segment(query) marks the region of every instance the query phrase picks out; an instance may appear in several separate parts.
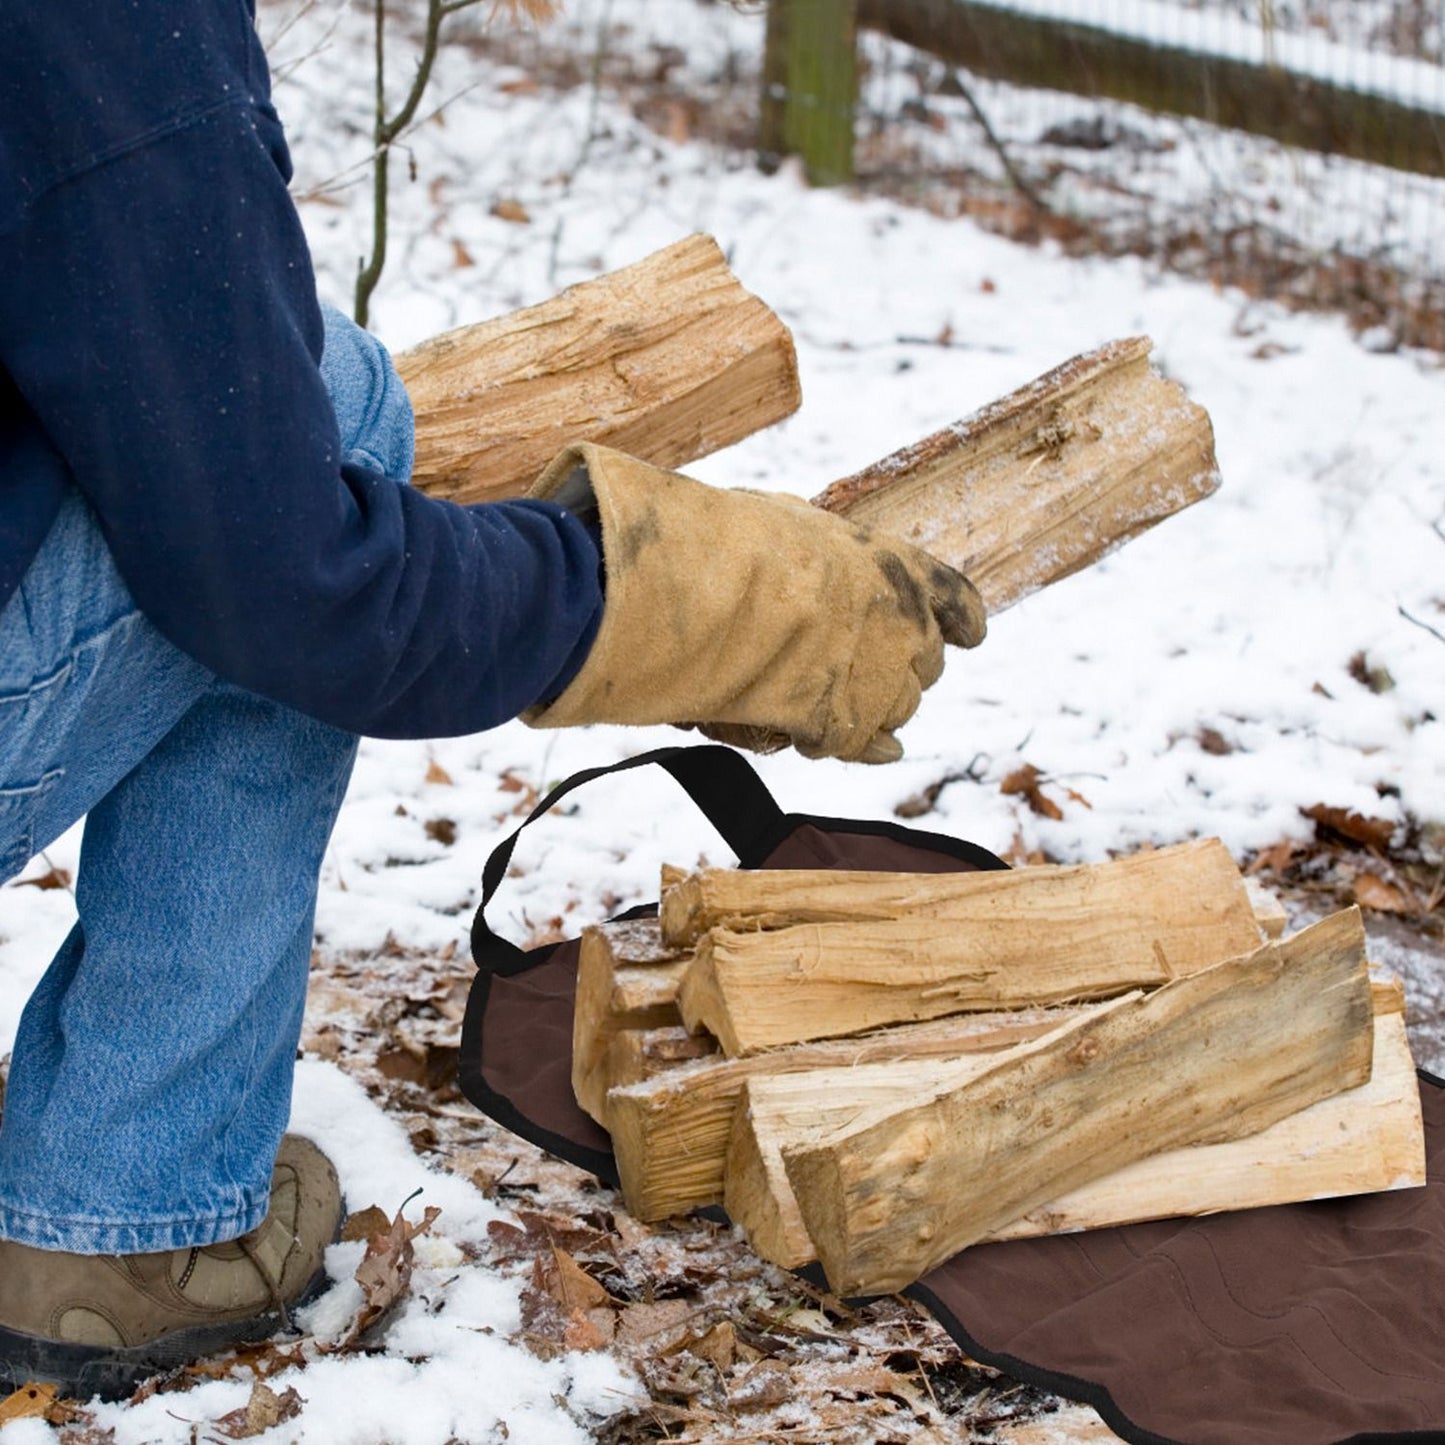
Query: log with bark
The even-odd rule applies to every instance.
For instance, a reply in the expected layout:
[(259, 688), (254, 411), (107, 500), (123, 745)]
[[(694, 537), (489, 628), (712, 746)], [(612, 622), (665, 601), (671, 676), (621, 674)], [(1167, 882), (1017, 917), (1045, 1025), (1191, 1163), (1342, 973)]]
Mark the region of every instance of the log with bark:
[[(604, 443), (676, 469), (787, 417), (800, 405), (797, 366), (791, 335), (765, 304), (741, 288), (712, 239), (695, 235), (618, 272), (579, 285), (537, 306), (444, 334), (396, 358), (416, 411), (416, 486), (462, 503), (519, 497), (563, 444), (584, 439)], [(1149, 366), (1150, 341), (1133, 337), (1078, 357), (995, 403), (827, 488), (816, 504), (914, 542), (972, 577), (992, 614), (1103, 556), (1138, 533), (1216, 490), (1219, 481), (1208, 414)]]
[(1165, 518), (1215, 492), (1220, 483), (1209, 416), (1180, 387), (1150, 369), (1151, 340), (1136, 336), (1081, 355), (970, 416), (832, 486), (814, 499), (816, 504), (909, 541), (961, 570), (974, 582), (991, 615), (1093, 563)]
[(676, 938), (697, 938), (695, 957), (683, 977), (678, 1001), (685, 1024), (715, 1034), (730, 1058), (793, 1043), (972, 1010), (996, 1010), (1109, 997), (1135, 987), (1161, 985), (1257, 947), (1261, 936), (1245, 883), (1222, 842), (1210, 838), (1100, 864), (937, 875), (811, 871), (739, 872), (712, 870), (679, 881), (663, 898), (664, 927)]
[(943, 1065), (933, 1094), (899, 1107), (873, 1109), (819, 1140), (783, 1153), (789, 1180), (832, 1289), (843, 1295), (889, 1293), (911, 1282), (945, 1259), (1063, 1194), (1134, 1162), (1185, 1144), (1218, 1143), (1255, 1134), (1303, 1108), (1369, 1081), (1374, 1041), (1373, 1009), (1359, 911), (1350, 909), (1296, 935), (1142, 995), (1126, 995), (1001, 1056), (981, 1074), (970, 1067), (955, 1081)]

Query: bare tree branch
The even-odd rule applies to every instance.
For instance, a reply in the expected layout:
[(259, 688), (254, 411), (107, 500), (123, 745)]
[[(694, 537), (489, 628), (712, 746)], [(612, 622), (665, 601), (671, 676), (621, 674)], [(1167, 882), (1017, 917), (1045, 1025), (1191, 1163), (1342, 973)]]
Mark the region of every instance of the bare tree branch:
[[(484, 0), (427, 0), (426, 20), (416, 72), (400, 109), (389, 116), (385, 97), (385, 0), (373, 0), (375, 23), (374, 55), (375, 65), (372, 244), (370, 257), (358, 266), (353, 315), (360, 326), (368, 325), (370, 300), (385, 265), (387, 252), (390, 151), (415, 123), (417, 113), (429, 83), (441, 41), (441, 27), (448, 17), (479, 5)], [(556, 12), (552, 0), (493, 0), (492, 14), (504, 5), (515, 18), (520, 12), (539, 22)]]
[(1402, 618), (1407, 621), (1427, 632), (1441, 642), (1445, 644), (1445, 634), (1426, 622), (1414, 616), (1402, 605), (1397, 605), (1397, 611)]

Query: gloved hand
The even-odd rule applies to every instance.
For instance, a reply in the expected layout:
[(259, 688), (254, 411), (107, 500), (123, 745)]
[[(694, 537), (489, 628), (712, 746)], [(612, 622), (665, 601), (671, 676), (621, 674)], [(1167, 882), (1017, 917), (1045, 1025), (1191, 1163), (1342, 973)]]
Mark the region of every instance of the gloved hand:
[(713, 488), (596, 444), (567, 447), (551, 464), (528, 495), (561, 503), (586, 518), (594, 506), (603, 541), (607, 602), (598, 635), (585, 664), (558, 698), (523, 715), (532, 726), (551, 727), (598, 723), (697, 725), (723, 740), (745, 746), (768, 746), (778, 734), (804, 754), (873, 762), (895, 761), (903, 751), (893, 732), (915, 712), (922, 693), (943, 672), (943, 643), (974, 647), (985, 635), (985, 611), (978, 594), (962, 575), (907, 544), (847, 522), (791, 497)]

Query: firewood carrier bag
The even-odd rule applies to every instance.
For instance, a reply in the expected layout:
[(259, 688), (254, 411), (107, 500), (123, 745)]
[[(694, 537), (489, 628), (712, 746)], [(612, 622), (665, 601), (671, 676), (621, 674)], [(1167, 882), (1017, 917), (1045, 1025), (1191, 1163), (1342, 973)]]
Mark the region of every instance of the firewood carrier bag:
[[(968, 1355), (1020, 1379), (1092, 1406), (1121, 1438), (1144, 1445), (1331, 1445), (1445, 1440), (1445, 1081), (1419, 1073), (1429, 1183), (1423, 1188), (972, 1246), (944, 1262), (904, 1292), (927, 1307)], [(483, 912), (505, 877), (519, 833), (577, 787), (610, 774), (655, 764), (675, 779), (747, 868), (852, 869), (942, 873), (1008, 866), (973, 843), (893, 824), (784, 813), (745, 758), (722, 746), (664, 748), (575, 775), (552, 790), (488, 859), (471, 941), (477, 970), (463, 1029), (459, 1081), (469, 1100), (505, 1128), (616, 1186), (618, 1175), (608, 1136), (576, 1103), (570, 1077), (578, 941), (524, 950), (492, 933)]]

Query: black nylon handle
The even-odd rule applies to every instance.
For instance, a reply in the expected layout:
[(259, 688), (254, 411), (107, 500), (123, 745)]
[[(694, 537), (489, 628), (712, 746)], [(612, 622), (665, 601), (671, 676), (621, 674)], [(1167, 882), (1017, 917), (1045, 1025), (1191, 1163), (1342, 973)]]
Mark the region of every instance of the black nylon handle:
[(483, 869), (481, 898), (471, 929), (471, 950), (477, 967), (503, 973), (515, 971), (526, 962), (525, 950), (493, 933), (485, 918), (485, 909), (502, 882), (521, 832), (574, 790), (596, 779), (655, 764), (663, 768), (674, 778), (746, 866), (757, 844), (775, 830), (784, 814), (761, 779), (742, 754), (722, 745), (709, 744), (661, 748), (612, 764), (579, 771), (552, 789), (533, 809), (524, 821), (492, 851)]

